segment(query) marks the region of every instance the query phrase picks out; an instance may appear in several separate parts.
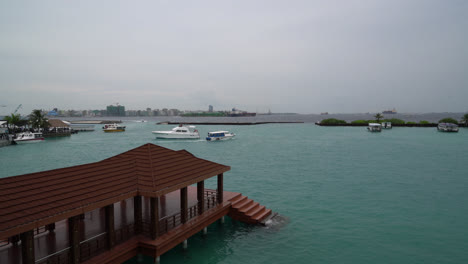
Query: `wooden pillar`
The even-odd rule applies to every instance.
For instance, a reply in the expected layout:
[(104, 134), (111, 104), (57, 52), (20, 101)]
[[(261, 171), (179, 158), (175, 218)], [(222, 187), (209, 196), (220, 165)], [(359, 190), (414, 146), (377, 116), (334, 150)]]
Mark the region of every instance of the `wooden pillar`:
[(75, 264), (81, 263), (80, 262), (80, 239), (79, 235), (80, 233), (79, 226), (79, 222), (81, 218), (80, 216), (74, 216), (69, 218), (68, 219), (69, 238), (70, 254), (70, 263)]
[(201, 215), (205, 210), (205, 206), (204, 185), (204, 181), (201, 181), (197, 183), (197, 191), (198, 209), (198, 214)]
[(107, 237), (107, 245), (108, 249), (112, 249), (115, 245), (115, 233), (114, 214), (114, 204), (112, 204), (105, 207), (105, 217)]
[(135, 229), (134, 227), (135, 233), (136, 234), (140, 234), (142, 231), (142, 197), (140, 196), (135, 196), (134, 199), (134, 223)]
[(150, 202), (151, 225), (151, 237), (153, 240), (157, 238), (159, 233), (159, 197), (151, 197)]
[(16, 244), (17, 246), (20, 240), (20, 235), (15, 235), (11, 237), (10, 238), (10, 242), (14, 245), (16, 246)]
[(217, 180), (217, 198), (218, 204), (224, 203), (223, 202), (223, 173), (219, 174), (218, 173)]
[(51, 223), (51, 224), (46, 225), (46, 230), (50, 231), (54, 231), (55, 229), (55, 223)]
[(180, 206), (181, 218), (181, 222), (182, 224), (187, 222), (188, 218), (188, 198), (187, 187), (185, 187), (180, 189)]
[(24, 264), (34, 264), (35, 262), (34, 240), (34, 232), (35, 231), (31, 230), (25, 232), (20, 235), (21, 239), (22, 262)]

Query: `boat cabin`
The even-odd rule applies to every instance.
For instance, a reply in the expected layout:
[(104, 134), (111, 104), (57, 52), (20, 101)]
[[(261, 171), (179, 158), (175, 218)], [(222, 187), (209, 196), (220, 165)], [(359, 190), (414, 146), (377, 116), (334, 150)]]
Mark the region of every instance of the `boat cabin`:
[(382, 125), (379, 123), (369, 123), (368, 127), (367, 129), (371, 132), (381, 132), (382, 128)]

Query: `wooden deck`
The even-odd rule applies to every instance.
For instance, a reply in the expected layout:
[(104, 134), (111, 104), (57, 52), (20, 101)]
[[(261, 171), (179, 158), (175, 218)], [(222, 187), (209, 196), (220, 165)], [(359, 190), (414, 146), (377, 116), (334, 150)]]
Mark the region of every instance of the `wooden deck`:
[[(178, 190), (161, 197), (159, 206), (160, 224), (165, 220), (160, 232), (164, 233), (154, 240), (141, 235), (135, 237), (134, 233), (133, 198), (128, 199), (114, 204), (114, 216), (117, 245), (109, 251), (105, 245), (106, 238), (105, 227), (105, 213), (103, 208), (94, 210), (86, 213), (80, 222), (82, 229), (80, 247), (82, 263), (117, 263), (122, 262), (140, 253), (154, 257), (159, 256), (190, 237), (223, 216), (228, 214), (231, 207), (231, 201), (242, 194), (224, 191), (223, 194), (224, 202), (219, 205), (214, 201), (207, 200), (207, 210), (197, 217), (196, 210), (189, 210), (197, 206), (197, 188), (189, 186), (188, 193), (189, 221), (182, 225), (176, 217), (180, 210), (180, 194)], [(44, 228), (35, 231), (35, 255), (36, 263), (68, 263), (69, 254), (68, 221), (55, 222), (55, 231), (48, 231)], [(0, 245), (0, 263), (5, 264), (21, 263), (21, 244), (15, 245), (11, 243), (6, 245)], [(142, 201), (143, 222), (149, 224), (150, 220), (149, 198)]]

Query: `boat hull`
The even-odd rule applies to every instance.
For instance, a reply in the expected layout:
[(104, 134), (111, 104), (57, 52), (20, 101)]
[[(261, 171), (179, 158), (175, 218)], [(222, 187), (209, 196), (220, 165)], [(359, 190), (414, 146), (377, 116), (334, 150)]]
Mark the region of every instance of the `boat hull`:
[(126, 130), (124, 129), (104, 129), (103, 131), (106, 133), (120, 132), (124, 132)]
[(187, 133), (181, 134), (169, 133), (162, 131), (154, 131), (151, 133), (155, 134), (157, 139), (198, 139), (200, 138), (199, 134), (192, 133), (188, 134)]
[(17, 144), (25, 144), (34, 143), (43, 142), (44, 140), (44, 138), (36, 138), (34, 139), (17, 140), (12, 140)]

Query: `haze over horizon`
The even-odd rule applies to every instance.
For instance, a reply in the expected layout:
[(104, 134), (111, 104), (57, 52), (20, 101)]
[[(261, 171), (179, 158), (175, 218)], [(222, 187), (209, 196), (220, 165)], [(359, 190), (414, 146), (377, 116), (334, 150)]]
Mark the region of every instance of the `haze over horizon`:
[(325, 112), (338, 113), (356, 113), (377, 112), (394, 108), (399, 112), (467, 112), (468, 84), (468, 2), (455, 0), (375, 1), (312, 1), (207, 1), (197, 2), (151, 1), (128, 2), (122, 1), (89, 1), (69, 2), (47, 1), (11, 1), (3, 4), (0, 13), (0, 106), (0, 115), (11, 113), (20, 103), (24, 106), (19, 112), (29, 114), (32, 109), (102, 109), (117, 102), (129, 109), (162, 108), (176, 108), (182, 110), (206, 110), (210, 104), (217, 110), (238, 109), (262, 112), (292, 112), (305, 114)]

